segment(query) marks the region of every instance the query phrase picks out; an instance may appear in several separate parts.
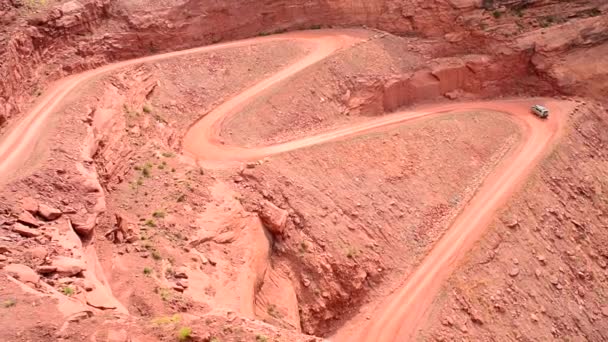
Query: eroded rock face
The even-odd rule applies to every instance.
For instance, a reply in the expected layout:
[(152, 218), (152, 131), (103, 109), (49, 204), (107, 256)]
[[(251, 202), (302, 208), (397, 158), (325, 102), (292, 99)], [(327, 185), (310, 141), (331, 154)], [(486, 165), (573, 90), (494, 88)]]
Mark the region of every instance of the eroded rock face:
[(275, 235), (279, 235), (283, 234), (287, 222), (288, 216), (288, 212), (278, 207), (269, 201), (265, 201), (262, 205), (259, 215), (262, 221), (269, 231)]
[(72, 276), (76, 275), (80, 273), (86, 269), (86, 264), (81, 260), (65, 257), (60, 256), (53, 259), (52, 266), (56, 268), (56, 272), (63, 276)]
[(10, 264), (3, 269), (10, 275), (23, 282), (27, 282), (35, 284), (39, 281), (40, 277), (36, 272), (29, 267), (25, 265), (19, 264)]
[(62, 216), (62, 212), (58, 209), (44, 204), (40, 204), (38, 209), (38, 213), (41, 217), (47, 221), (50, 221), (55, 220)]
[[(40, 85), (46, 79), (52, 79), (101, 65), (113, 60), (131, 58), (161, 51), (174, 50), (284, 30), (313, 28), (321, 26), (368, 26), (400, 35), (415, 34), (443, 38), (452, 45), (448, 49), (475, 51), (503, 53), (492, 44), (491, 34), (499, 34), (508, 37), (518, 34), (517, 16), (511, 16), (510, 11), (554, 5), (557, 1), (523, 1), (441, 0), (430, 2), (423, 0), (400, 1), (396, 0), (378, 0), (369, 2), (351, 2), (340, 0), (300, 2), (282, 1), (261, 5), (258, 1), (248, 0), (211, 1), (207, 0), (169, 1), (159, 8), (153, 4), (143, 7), (137, 2), (123, 2), (116, 0), (73, 0), (41, 13), (18, 26), (18, 19), (8, 20), (14, 25), (7, 25), (7, 39), (0, 41), (0, 59), (6, 61), (0, 68), (0, 125), (19, 112), (23, 103), (40, 94)], [(566, 48), (581, 45), (599, 44), (607, 39), (606, 15), (601, 15), (561, 26), (545, 38), (537, 32), (523, 38), (515, 45), (525, 49), (537, 48), (541, 51), (556, 45)], [(559, 4), (576, 15), (584, 12), (584, 4)], [(510, 19), (498, 19), (491, 15), (495, 9)], [(5, 17), (9, 19), (12, 7), (7, 5)], [(60, 66), (45, 71), (46, 65)], [(104, 35), (94, 35), (95, 30), (104, 32)], [(497, 30), (489, 30), (493, 24)]]

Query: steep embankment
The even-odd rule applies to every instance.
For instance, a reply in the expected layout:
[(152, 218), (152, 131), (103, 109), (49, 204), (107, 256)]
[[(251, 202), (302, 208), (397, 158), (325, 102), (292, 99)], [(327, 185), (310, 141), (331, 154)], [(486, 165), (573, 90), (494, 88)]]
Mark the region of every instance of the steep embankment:
[(457, 271), (443, 287), (435, 302), (431, 317), (426, 326), (421, 327), (423, 339), (436, 340), (485, 340), (497, 337), (507, 340), (526, 338), (532, 340), (577, 340), (600, 341), (607, 339), (606, 323), (608, 312), (606, 268), (608, 264), (607, 237), (606, 231), (608, 207), (605, 176), (608, 161), (605, 150), (608, 140), (605, 108), (596, 104), (587, 104), (572, 115), (571, 122), (560, 143), (494, 221), (487, 234), (476, 246)]

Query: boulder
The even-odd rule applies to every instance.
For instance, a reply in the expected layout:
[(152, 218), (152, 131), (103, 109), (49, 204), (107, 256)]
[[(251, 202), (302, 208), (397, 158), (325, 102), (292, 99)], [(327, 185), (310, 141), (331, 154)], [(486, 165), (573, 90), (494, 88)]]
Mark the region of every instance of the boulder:
[(40, 277), (34, 270), (27, 266), (22, 264), (10, 264), (3, 269), (10, 275), (19, 280), (23, 282), (27, 282), (35, 284), (39, 281)]
[(179, 278), (186, 279), (188, 278), (188, 268), (183, 266), (175, 269), (175, 273), (174, 274), (175, 278)]
[(40, 223), (31, 213), (27, 211), (23, 211), (16, 220), (21, 223), (30, 227), (39, 227)]
[(27, 237), (36, 237), (40, 235), (40, 233), (38, 230), (27, 227), (25, 225), (18, 223), (17, 223), (13, 226), (12, 230), (22, 236)]
[(38, 266), (36, 269), (36, 271), (40, 274), (50, 274), (56, 272), (57, 268), (58, 267), (48, 265), (44, 265), (42, 266)]
[(263, 205), (258, 214), (264, 224), (268, 230), (274, 234), (283, 234), (287, 221), (288, 216), (288, 212), (278, 207), (272, 203), (268, 201), (264, 201)]
[(60, 216), (61, 218), (62, 212), (58, 209), (54, 208), (44, 204), (40, 204), (38, 210), (38, 214), (44, 219), (48, 221), (57, 220)]
[(76, 215), (71, 217), (71, 223), (74, 230), (79, 236), (86, 237), (90, 236), (93, 232), (96, 224), (96, 216), (92, 215), (84, 216)]
[(52, 261), (52, 266), (56, 267), (56, 272), (63, 276), (74, 276), (79, 274), (86, 269), (86, 264), (81, 260), (62, 256), (58, 256)]

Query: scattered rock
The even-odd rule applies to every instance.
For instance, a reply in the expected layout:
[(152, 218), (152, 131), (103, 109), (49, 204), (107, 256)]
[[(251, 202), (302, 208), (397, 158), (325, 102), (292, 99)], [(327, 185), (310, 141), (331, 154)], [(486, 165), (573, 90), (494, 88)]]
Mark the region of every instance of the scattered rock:
[(40, 204), (38, 210), (38, 214), (44, 219), (48, 221), (52, 221), (57, 219), (61, 217), (62, 213), (59, 209), (54, 208), (44, 204)]
[(512, 268), (509, 272), (509, 276), (514, 277), (516, 277), (519, 273), (520, 272), (518, 268), (516, 267)]
[(187, 279), (188, 277), (188, 268), (183, 266), (175, 269), (175, 273), (174, 274), (175, 278)]
[(180, 279), (177, 281), (177, 285), (180, 286), (185, 289), (188, 288), (188, 283), (187, 279)]
[(26, 227), (26, 226), (19, 223), (16, 223), (13, 227), (13, 231), (25, 237), (36, 237), (40, 235), (40, 231), (30, 228)]
[(448, 317), (444, 317), (443, 321), (442, 319), (442, 324), (445, 326), (453, 326), (454, 322), (454, 321), (451, 317), (447, 316)]
[(83, 282), (83, 286), (86, 292), (87, 291), (93, 291), (95, 289), (95, 285), (90, 280), (86, 279), (85, 278)]
[(268, 230), (274, 234), (283, 234), (287, 221), (288, 215), (287, 211), (277, 207), (272, 203), (268, 201), (264, 201), (262, 208), (259, 212), (259, 216), (264, 224), (268, 229)]
[(558, 280), (557, 276), (551, 276), (549, 280), (550, 280), (551, 284), (553, 284), (555, 286), (559, 285), (559, 278)]
[(537, 256), (537, 260), (542, 264), (545, 265), (546, 263), (546, 258), (543, 254)]
[(72, 322), (78, 322), (91, 317), (93, 316), (93, 312), (89, 310), (85, 310), (87, 311), (82, 311), (75, 313), (71, 315), (67, 318), (67, 321)]
[(4, 255), (0, 254), (0, 262), (6, 261), (8, 258)]
[(93, 307), (100, 309), (114, 309), (117, 307), (114, 301), (108, 296), (106, 292), (99, 289), (95, 289), (95, 290), (85, 293), (85, 296), (87, 304)]
[(519, 225), (520, 225), (518, 220), (515, 219), (506, 223), (506, 226), (511, 229), (515, 229), (519, 227)]
[(57, 267), (49, 265), (45, 265), (41, 266), (38, 266), (36, 269), (37, 272), (41, 274), (49, 274), (53, 273), (57, 271)]
[(530, 317), (533, 322), (535, 322), (535, 323), (539, 321), (539, 319), (537, 315), (533, 313), (532, 313)]
[(172, 283), (172, 289), (173, 289), (179, 292), (182, 292), (186, 289), (179, 284), (177, 283)]
[(10, 264), (3, 269), (10, 275), (19, 280), (23, 282), (27, 282), (35, 284), (39, 281), (40, 277), (34, 270), (29, 267), (25, 265), (19, 264)]
[(23, 211), (19, 216), (17, 219), (18, 222), (31, 227), (39, 227), (40, 223), (32, 214), (27, 211)]
[(602, 315), (606, 316), (607, 318), (608, 316), (608, 305), (607, 307), (603, 307), (601, 310)]
[(32, 214), (34, 214), (38, 212), (39, 207), (38, 202), (34, 199), (30, 197), (27, 197), (22, 200), (22, 209)]
[(303, 278), (302, 280), (304, 287), (309, 287), (311, 283), (311, 281), (307, 278)]
[(86, 237), (90, 236), (93, 232), (96, 224), (96, 218), (94, 215), (90, 215), (86, 218), (78, 216), (69, 218), (74, 230), (79, 236)]
[(64, 285), (69, 285), (74, 283), (74, 279), (73, 278), (66, 277), (58, 279), (58, 283)]
[(81, 260), (76, 259), (62, 256), (58, 256), (53, 260), (52, 265), (56, 267), (57, 273), (63, 276), (74, 276), (79, 274), (86, 269), (86, 264)]

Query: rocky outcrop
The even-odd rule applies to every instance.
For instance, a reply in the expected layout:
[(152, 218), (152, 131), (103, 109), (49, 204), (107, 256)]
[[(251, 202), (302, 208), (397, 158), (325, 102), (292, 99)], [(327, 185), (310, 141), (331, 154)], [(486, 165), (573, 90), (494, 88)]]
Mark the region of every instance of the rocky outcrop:
[(412, 105), (416, 103), (446, 98), (454, 100), (463, 97), (490, 97), (512, 95), (549, 95), (555, 92), (552, 84), (535, 78), (531, 83), (527, 84), (531, 54), (524, 52), (509, 51), (511, 55), (500, 58), (489, 55), (470, 55), (435, 59), (425, 67), (413, 72), (386, 78), (362, 78), (350, 83), (351, 87), (342, 99), (344, 105), (351, 114), (376, 115), (394, 111), (400, 107)]
[[(76, 55), (83, 55), (84, 51), (77, 45), (76, 38), (91, 34), (94, 27), (101, 20), (107, 17), (109, 6), (112, 0), (89, 0), (81, 2), (74, 0), (62, 4), (43, 15), (37, 15), (29, 19), (27, 23), (19, 22), (9, 8), (4, 13), (0, 11), (0, 17), (12, 23), (6, 27), (16, 27), (5, 33), (8, 37), (0, 40), (0, 74), (0, 127), (10, 117), (20, 111), (20, 106), (29, 100), (39, 95), (41, 90), (38, 81), (55, 78), (76, 70), (83, 70), (102, 63), (91, 59), (87, 65), (75, 66), (72, 62)], [(46, 66), (58, 63), (53, 70), (45, 70)]]
[(288, 212), (278, 207), (269, 201), (265, 201), (262, 206), (259, 212), (259, 215), (266, 228), (272, 233), (276, 235), (280, 235), (283, 234), (287, 222), (288, 216)]

